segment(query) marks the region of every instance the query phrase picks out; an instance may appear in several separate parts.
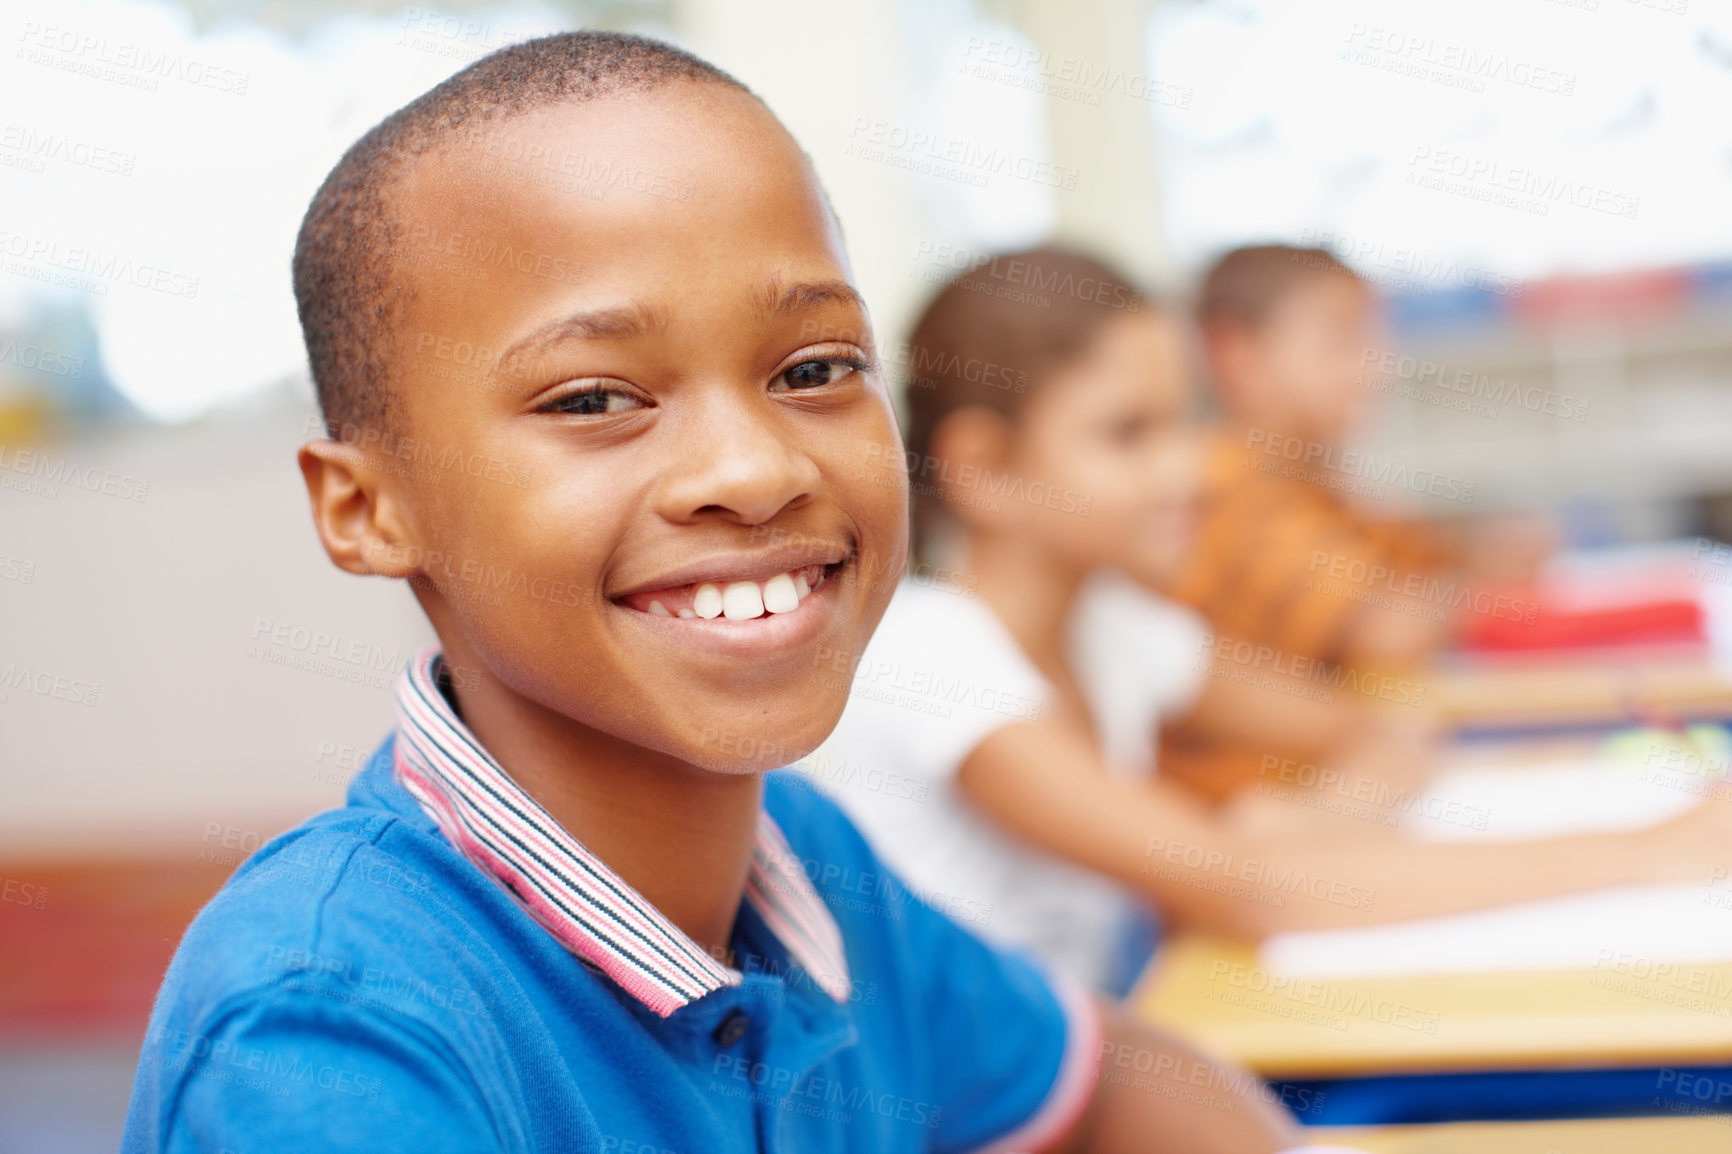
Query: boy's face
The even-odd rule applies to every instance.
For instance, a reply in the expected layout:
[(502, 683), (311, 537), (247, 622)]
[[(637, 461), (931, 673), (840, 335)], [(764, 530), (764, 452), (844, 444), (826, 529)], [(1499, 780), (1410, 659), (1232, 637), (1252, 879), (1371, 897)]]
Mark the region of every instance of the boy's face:
[[(1025, 481), (1024, 493), (1041, 499), (1011, 502), (1019, 531), (1039, 537), (1045, 548), (1084, 570), (1109, 564), (1150, 585), (1168, 579), (1193, 540), (1201, 465), (1198, 437), (1187, 416), (1189, 400), (1181, 338), (1175, 324), (1163, 314), (1137, 310), (1105, 323), (1082, 355), (1032, 392), (1019, 418), (1013, 468)], [(1048, 489), (1036, 492), (1034, 482), (1043, 482)]]
[(772, 768), (804, 755), (828, 734), (845, 703), (853, 663), (876, 624), (904, 566), (906, 497), (897, 430), (863, 306), (853, 291), (841, 239), (803, 154), (756, 100), (723, 86), (676, 83), (656, 91), (543, 109), (486, 126), (477, 140), (422, 159), (406, 177), (398, 203), (414, 295), (396, 336), (404, 433), (419, 442), (414, 476), (387, 478), (400, 495), (418, 594), (439, 632), (462, 697), (465, 667), (586, 728), (720, 772)]
[(1332, 443), (1347, 435), (1358, 421), (1369, 395), (1364, 383), (1362, 366), (1365, 349), (1376, 341), (1374, 299), (1361, 282), (1343, 275), (1323, 273), (1303, 280), (1278, 302), (1259, 328), (1241, 330), (1228, 341), (1240, 346), (1230, 353), (1227, 371), (1230, 400), (1244, 422), (1276, 432)]

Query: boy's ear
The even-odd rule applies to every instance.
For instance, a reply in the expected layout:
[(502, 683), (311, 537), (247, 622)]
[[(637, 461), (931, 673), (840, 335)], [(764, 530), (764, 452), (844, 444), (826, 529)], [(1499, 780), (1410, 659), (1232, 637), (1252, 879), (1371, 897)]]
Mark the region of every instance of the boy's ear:
[(341, 569), (355, 574), (405, 578), (417, 575), (422, 552), (414, 540), (395, 486), (367, 450), (331, 440), (314, 440), (303, 445), (296, 456), (307, 489), (315, 526), (330, 559)]
[(1005, 415), (984, 406), (972, 405), (956, 409), (942, 419), (932, 433), (929, 452), (939, 463), (931, 481), (941, 489), (947, 511), (966, 524), (977, 524), (995, 503), (979, 500), (994, 474), (1003, 474), (1008, 468), (1013, 445), (1013, 425)]

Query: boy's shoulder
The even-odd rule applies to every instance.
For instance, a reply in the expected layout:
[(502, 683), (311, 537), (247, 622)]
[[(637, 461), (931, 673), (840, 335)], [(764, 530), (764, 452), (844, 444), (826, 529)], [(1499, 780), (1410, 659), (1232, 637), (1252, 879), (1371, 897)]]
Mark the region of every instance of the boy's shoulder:
[(272, 840), (242, 865), (188, 927), (165, 981), (162, 998), (184, 1022), (210, 1021), (231, 1007), (281, 995), (309, 994), (343, 1002), (356, 1011), (381, 1010), (412, 1017), (430, 1013), (442, 1019), (468, 995), (464, 960), (487, 954), (488, 913), (506, 897), (452, 848), (431, 821), (380, 802), (378, 786), (389, 773), (390, 741), (351, 787), (347, 806), (318, 814)]

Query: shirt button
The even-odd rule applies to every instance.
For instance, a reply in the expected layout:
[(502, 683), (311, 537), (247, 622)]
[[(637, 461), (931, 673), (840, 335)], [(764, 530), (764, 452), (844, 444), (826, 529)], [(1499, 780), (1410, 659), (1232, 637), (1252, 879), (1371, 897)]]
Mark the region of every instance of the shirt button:
[(724, 1048), (733, 1046), (743, 1038), (750, 1025), (749, 1017), (743, 1010), (735, 1008), (724, 1017), (714, 1032), (713, 1036), (716, 1042)]

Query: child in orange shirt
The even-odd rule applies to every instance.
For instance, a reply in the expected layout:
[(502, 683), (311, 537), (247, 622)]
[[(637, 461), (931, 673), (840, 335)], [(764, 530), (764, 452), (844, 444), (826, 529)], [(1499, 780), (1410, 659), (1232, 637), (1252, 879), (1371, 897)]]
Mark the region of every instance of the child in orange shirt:
[[(1366, 405), (1365, 352), (1377, 346), (1375, 295), (1357, 275), (1323, 250), (1267, 246), (1234, 250), (1218, 261), (1203, 279), (1197, 311), (1206, 359), (1224, 421), (1211, 444), (1196, 544), (1166, 593), (1204, 613), (1219, 643), (1274, 655), (1259, 663), (1258, 672), (1304, 674), (1323, 662), (1330, 683), (1363, 693), (1367, 704), (1419, 705), (1423, 687), (1410, 673), (1447, 639), (1452, 625), (1447, 603), (1422, 600), (1430, 578), (1458, 573), (1465, 559), (1453, 535), (1423, 523), (1373, 519), (1354, 504), (1354, 494), (1377, 495), (1397, 470), (1405, 487), (1470, 501), (1469, 481), (1374, 458), (1343, 447)], [(1163, 750), (1165, 771), (1206, 795), (1223, 799), (1253, 780), (1270, 751), (1265, 742), (1254, 748), (1180, 726), (1168, 732)]]

